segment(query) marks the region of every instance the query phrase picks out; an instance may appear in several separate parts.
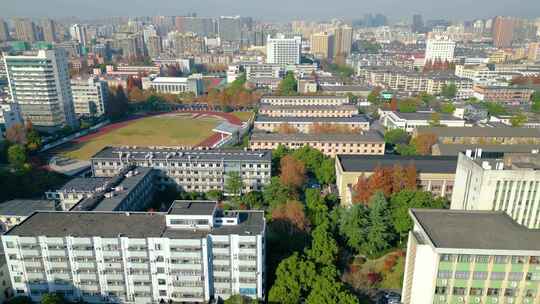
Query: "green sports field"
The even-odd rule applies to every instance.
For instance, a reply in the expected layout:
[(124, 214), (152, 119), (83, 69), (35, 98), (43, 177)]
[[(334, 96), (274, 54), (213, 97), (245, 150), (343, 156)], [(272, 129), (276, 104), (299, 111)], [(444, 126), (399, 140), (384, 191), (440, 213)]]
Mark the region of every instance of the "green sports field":
[(176, 114), (143, 118), (132, 122), (128, 125), (91, 139), (85, 142), (68, 145), (57, 152), (65, 156), (76, 159), (87, 160), (97, 152), (106, 146), (123, 146), (127, 145), (150, 146), (192, 146), (201, 142), (213, 134), (212, 130), (220, 123), (224, 121), (220, 118), (208, 116), (204, 116), (193, 119), (191, 114)]

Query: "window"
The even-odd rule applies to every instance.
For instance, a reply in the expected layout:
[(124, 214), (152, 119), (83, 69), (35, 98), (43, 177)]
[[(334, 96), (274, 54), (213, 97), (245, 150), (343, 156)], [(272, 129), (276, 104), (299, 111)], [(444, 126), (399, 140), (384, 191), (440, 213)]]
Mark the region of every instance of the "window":
[(164, 279), (158, 279), (158, 284), (161, 285), (165, 285), (166, 284), (166, 280)]
[(466, 289), (467, 288), (459, 287), (454, 287), (453, 290), (453, 295), (465, 295)]
[(523, 256), (512, 256), (512, 260), (511, 258), (512, 264), (524, 264), (526, 260), (527, 259)]
[(440, 261), (443, 262), (452, 262), (454, 259), (452, 255), (448, 254), (442, 254), (440, 258)]
[(489, 296), (499, 296), (500, 294), (500, 289), (498, 288), (489, 288), (488, 287), (486, 295), (487, 294)]
[(455, 279), (468, 279), (470, 276), (470, 272), (468, 271), (456, 271), (455, 274)]
[(435, 288), (435, 294), (438, 295), (443, 295), (447, 294), (447, 287), (443, 287), (439, 286)]
[(481, 296), (483, 292), (483, 288), (471, 288), (469, 294), (469, 295), (476, 296)]
[(476, 255), (475, 262), (478, 263), (489, 263), (489, 256), (483, 255), (478, 255), (477, 257)]
[(490, 280), (504, 280), (505, 276), (505, 273), (503, 272), (492, 272), (490, 278)]
[(508, 275), (508, 280), (511, 281), (521, 281), (523, 278), (523, 273), (521, 272), (510, 272)]
[(479, 271), (475, 271), (473, 274), (473, 280), (486, 280), (488, 276), (488, 272)]
[(508, 263), (508, 257), (506, 256), (495, 256), (494, 259), (494, 263), (497, 264), (504, 264)]
[(506, 288), (504, 294), (504, 296), (508, 297), (512, 297), (517, 296), (518, 292), (518, 289), (516, 288)]

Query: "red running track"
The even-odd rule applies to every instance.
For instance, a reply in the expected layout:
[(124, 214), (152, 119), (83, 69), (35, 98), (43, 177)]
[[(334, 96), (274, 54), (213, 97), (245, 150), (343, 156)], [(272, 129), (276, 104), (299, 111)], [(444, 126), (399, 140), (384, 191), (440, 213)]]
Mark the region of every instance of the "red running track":
[[(128, 125), (136, 120), (148, 117), (155, 116), (172, 114), (177, 113), (188, 113), (195, 114), (194, 119), (203, 115), (214, 116), (222, 118), (232, 124), (238, 125), (242, 125), (242, 121), (237, 117), (230, 113), (219, 112), (209, 111), (180, 111), (182, 110), (174, 112), (158, 113), (154, 114), (134, 116), (124, 121), (116, 123), (110, 124), (102, 128), (97, 132), (75, 139), (71, 142), (76, 143), (83, 143)], [(218, 142), (221, 138), (220, 134), (215, 133), (197, 145), (195, 146), (207, 147), (211, 147)]]

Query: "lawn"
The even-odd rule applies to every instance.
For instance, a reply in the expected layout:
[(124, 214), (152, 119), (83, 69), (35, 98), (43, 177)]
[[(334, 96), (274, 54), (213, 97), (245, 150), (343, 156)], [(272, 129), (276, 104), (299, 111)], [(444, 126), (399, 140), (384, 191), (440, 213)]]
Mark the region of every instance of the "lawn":
[(248, 121), (254, 114), (252, 111), (246, 111), (242, 112), (234, 112), (230, 114), (232, 114), (236, 117), (243, 121), (244, 122)]
[(212, 129), (216, 127), (222, 120), (214, 117), (199, 117), (193, 120), (190, 114), (177, 115), (167, 115), (145, 118), (137, 120), (126, 126), (82, 143), (73, 144), (61, 149), (60, 153), (71, 158), (86, 160), (90, 159), (94, 154), (106, 146), (122, 146), (126, 145), (151, 146), (192, 146), (198, 144), (208, 137), (213, 134)]

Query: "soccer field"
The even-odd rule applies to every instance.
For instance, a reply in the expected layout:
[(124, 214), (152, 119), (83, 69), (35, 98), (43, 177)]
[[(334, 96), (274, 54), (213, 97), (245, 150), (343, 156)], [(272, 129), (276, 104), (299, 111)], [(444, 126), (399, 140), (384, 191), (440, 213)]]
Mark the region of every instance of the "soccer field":
[(80, 143), (74, 143), (62, 148), (59, 153), (71, 158), (83, 160), (88, 160), (97, 152), (106, 146), (123, 146), (127, 145), (136, 146), (194, 146), (213, 134), (212, 130), (220, 123), (224, 121), (220, 118), (208, 116), (201, 116), (196, 118), (192, 118), (192, 114), (176, 114), (174, 115), (167, 115), (157, 116), (139, 119), (110, 132)]

